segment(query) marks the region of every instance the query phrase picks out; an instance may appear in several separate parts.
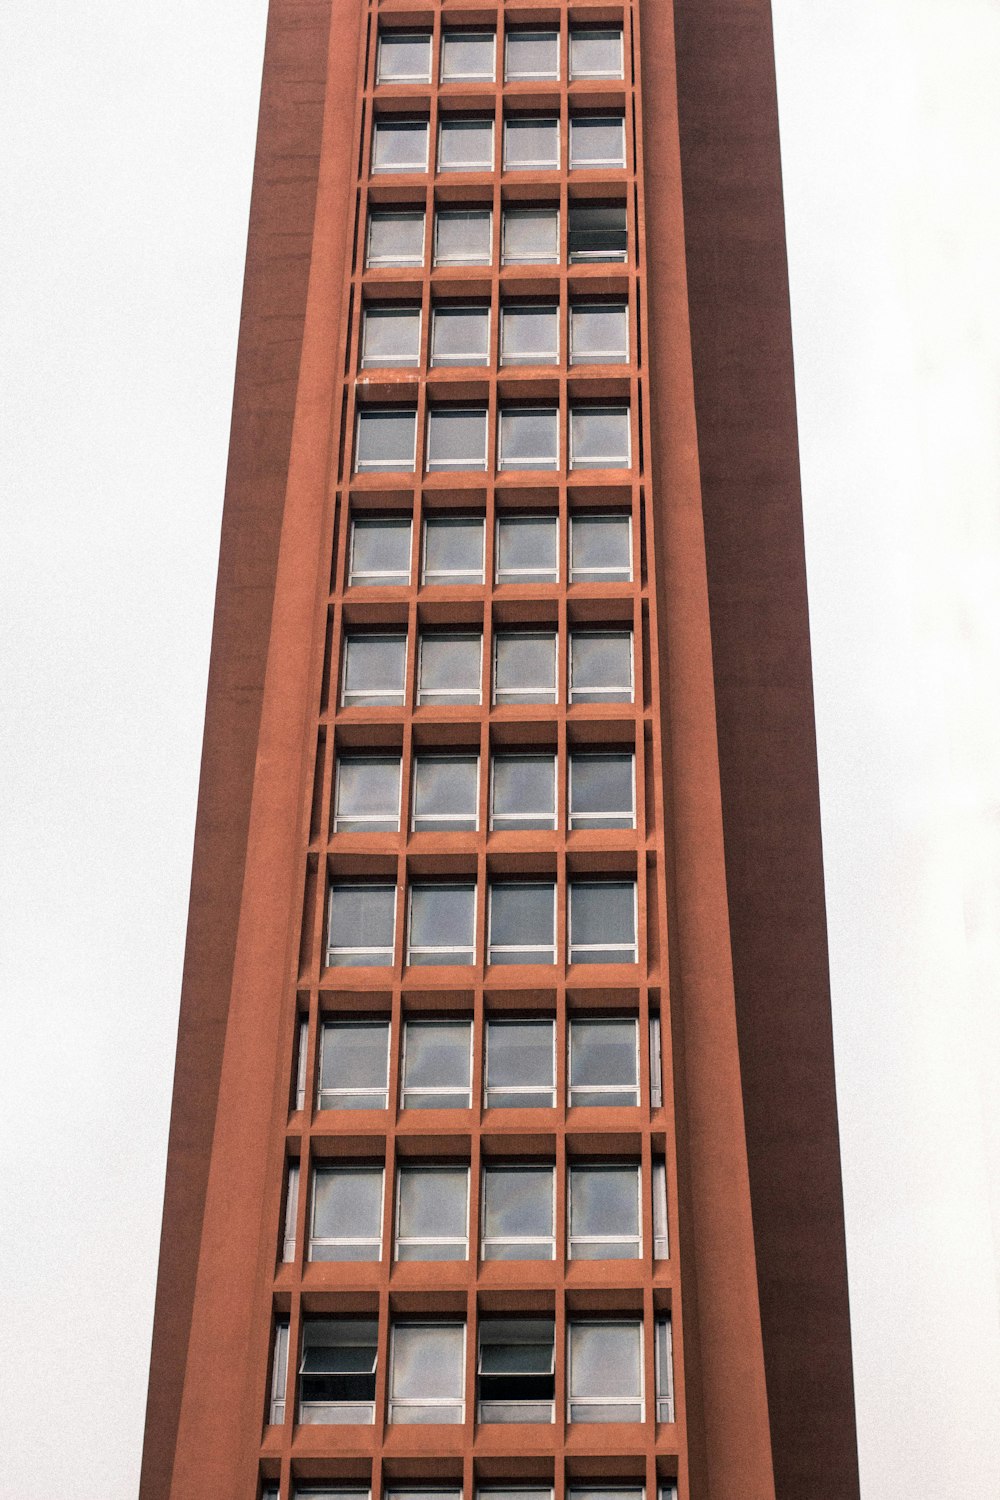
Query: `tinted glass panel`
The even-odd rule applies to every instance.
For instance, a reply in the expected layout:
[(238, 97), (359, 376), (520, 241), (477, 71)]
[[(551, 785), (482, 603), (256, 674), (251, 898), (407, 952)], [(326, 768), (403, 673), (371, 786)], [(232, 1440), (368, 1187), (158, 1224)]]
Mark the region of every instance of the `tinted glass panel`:
[(554, 1023), (548, 1020), (487, 1021), (486, 1044), (486, 1105), (491, 1108), (522, 1108), (547, 1107), (554, 1104), (555, 1070), (554, 1047)]
[(368, 230), (367, 262), (369, 266), (388, 265), (422, 265), (425, 219), (423, 211), (379, 210), (370, 212)]
[(412, 1021), (405, 1024), (402, 1107), (413, 1108), (469, 1108), (471, 1094), (471, 1025), (467, 1022), (430, 1022)]
[(445, 31), (442, 40), (441, 77), (447, 81), (470, 80), (495, 81), (495, 35), (491, 33)]
[(576, 468), (626, 468), (630, 461), (630, 424), (628, 407), (585, 407), (572, 408), (570, 416), (571, 467)]
[(558, 211), (555, 207), (532, 209), (505, 209), (503, 215), (503, 236), (502, 257), (504, 264), (520, 263), (551, 264), (558, 262), (559, 249)]
[(336, 832), (396, 832), (399, 825), (400, 757), (340, 758), (337, 764), (334, 828)]
[(554, 1169), (547, 1166), (512, 1167), (490, 1165), (484, 1173), (483, 1190), (483, 1259), (530, 1260), (554, 1258)]
[(474, 264), (489, 264), (491, 260), (491, 213), (487, 208), (467, 211), (457, 210), (438, 211), (435, 221), (435, 264), (469, 265)]
[(640, 1249), (639, 1167), (632, 1165), (599, 1165), (577, 1165), (571, 1168), (569, 1183), (569, 1231), (570, 1257), (576, 1259), (638, 1259)]
[(625, 166), (625, 147), (624, 122), (621, 117), (576, 116), (570, 119), (570, 165), (574, 168), (619, 168)]
[(557, 118), (533, 119), (514, 118), (506, 120), (504, 136), (504, 167), (511, 170), (554, 168), (559, 166), (559, 146), (558, 123)]
[(418, 704), (478, 704), (480, 700), (480, 677), (482, 646), (481, 636), (425, 635), (420, 640), (420, 669), (418, 689)]
[(626, 304), (577, 304), (570, 309), (570, 362), (574, 364), (589, 363), (623, 363), (628, 358), (628, 322)]
[(361, 408), (358, 412), (355, 467), (359, 471), (405, 471), (413, 469), (415, 460), (416, 412), (412, 410)]
[(364, 518), (358, 517), (351, 523), (350, 582), (352, 586), (406, 586), (410, 581), (411, 520), (407, 517)]
[(328, 966), (388, 966), (393, 962), (396, 888), (391, 885), (334, 885), (330, 887), (327, 960)]
[(428, 33), (414, 34), (384, 32), (380, 35), (378, 66), (378, 82), (430, 82), (431, 38)]
[(491, 825), (495, 830), (550, 829), (555, 828), (555, 755), (550, 753), (505, 755), (498, 753), (493, 758), (492, 775)]
[(489, 962), (494, 965), (511, 964), (550, 964), (555, 962), (555, 888), (553, 884), (535, 883), (494, 883), (490, 889), (489, 926)]

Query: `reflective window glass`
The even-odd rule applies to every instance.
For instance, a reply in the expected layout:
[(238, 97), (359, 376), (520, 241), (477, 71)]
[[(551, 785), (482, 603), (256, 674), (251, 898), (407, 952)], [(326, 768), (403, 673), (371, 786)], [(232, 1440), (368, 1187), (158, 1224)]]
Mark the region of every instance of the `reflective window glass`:
[(321, 1166), (314, 1171), (310, 1226), (309, 1259), (316, 1261), (378, 1261), (381, 1254), (383, 1187), (383, 1167), (359, 1167)]
[(573, 1165), (569, 1173), (569, 1253), (571, 1258), (589, 1260), (634, 1259), (641, 1255), (640, 1173), (638, 1164), (607, 1163)]
[(559, 167), (559, 123), (556, 117), (537, 118), (514, 117), (506, 119), (504, 129), (504, 169), (509, 170), (533, 170)]
[(673, 1369), (672, 1326), (670, 1318), (660, 1318), (656, 1325), (656, 1373), (657, 1395), (657, 1421), (667, 1423), (675, 1421)]
[(484, 582), (485, 523), (482, 517), (428, 516), (424, 524), (423, 582), (428, 585), (480, 584)]
[(569, 1031), (569, 1103), (575, 1107), (632, 1107), (639, 1103), (638, 1052), (637, 1022), (633, 1019), (578, 1019), (571, 1020)]
[(474, 960), (475, 924), (475, 884), (417, 884), (410, 887), (410, 913), (407, 960), (410, 965), (440, 965), (471, 964)]
[(305, 1318), (302, 1324), (302, 1354), (299, 1375), (299, 1421), (304, 1424), (371, 1424), (374, 1417), (378, 1325), (376, 1319), (341, 1319)]
[(288, 1381), (289, 1331), (289, 1319), (280, 1317), (275, 1320), (272, 1347), (270, 1394), (268, 1419), (271, 1424), (282, 1424), (285, 1419), (287, 1385)]
[(471, 1023), (464, 1021), (406, 1021), (404, 1029), (401, 1102), (403, 1108), (469, 1108), (471, 1101)]
[(556, 264), (559, 259), (559, 216), (556, 207), (535, 208), (504, 208), (502, 223), (502, 260), (504, 264)]
[(569, 318), (570, 346), (570, 364), (597, 363), (601, 364), (624, 363), (628, 358), (628, 316), (627, 305), (623, 303), (578, 303), (571, 306)]
[(501, 308), (500, 347), (501, 364), (552, 364), (558, 362), (558, 309), (556, 305), (513, 306), (507, 304)]
[(621, 27), (572, 27), (570, 31), (569, 48), (570, 75), (571, 79), (619, 79), (623, 77), (623, 42)]
[(431, 633), (422, 635), (419, 642), (418, 705), (477, 704), (481, 703), (481, 671), (482, 635)]
[(379, 83), (429, 83), (431, 64), (431, 37), (429, 33), (410, 33), (383, 31), (379, 38), (379, 44), (377, 77)]
[(428, 413), (427, 432), (426, 467), (428, 471), (457, 470), (482, 470), (486, 468), (487, 445), (487, 413), (485, 408), (471, 409), (431, 408)]
[(570, 963), (633, 963), (637, 961), (636, 922), (636, 889), (634, 881), (605, 881), (573, 881), (570, 886), (569, 917)]
[(297, 1223), (300, 1176), (300, 1166), (298, 1162), (289, 1162), (286, 1174), (285, 1204), (284, 1215), (282, 1253), (282, 1262), (287, 1264), (294, 1262), (296, 1253)]
[(488, 1020), (486, 1027), (485, 1101), (488, 1108), (544, 1108), (555, 1104), (555, 1028), (552, 1020), (520, 1020)]
[(414, 409), (359, 407), (358, 412), (355, 451), (355, 469), (360, 472), (412, 471), (415, 465), (416, 413)]
[(493, 119), (450, 118), (441, 121), (439, 127), (438, 172), (487, 171), (493, 168)]
[(409, 266), (422, 266), (424, 255), (425, 213), (421, 210), (402, 210), (387, 209), (369, 211), (366, 260), (369, 267), (400, 265)]
[(411, 521), (409, 517), (373, 517), (355, 517), (351, 524), (349, 580), (351, 586), (406, 586), (410, 580)]
[(412, 367), (418, 365), (420, 349), (420, 308), (384, 307), (367, 307), (364, 312), (361, 359), (362, 368), (392, 367)]
[(669, 1244), (667, 1198), (666, 1165), (663, 1157), (653, 1160), (652, 1173), (652, 1209), (654, 1244), (654, 1258), (659, 1259), (669, 1259)]
[(587, 702), (631, 702), (633, 698), (632, 631), (590, 631), (576, 630), (571, 632), (570, 653), (570, 701), (574, 703)]
[(568, 248), (570, 263), (605, 262), (624, 262), (627, 257), (627, 211), (623, 204), (601, 205), (578, 203), (569, 205)]
[(592, 1422), (637, 1422), (642, 1420), (642, 1327), (638, 1319), (618, 1322), (571, 1322), (569, 1328), (568, 1361), (568, 1420)]
[(442, 37), (441, 72), (441, 81), (495, 81), (495, 34), (491, 32), (445, 30)]
[(545, 751), (537, 753), (497, 753), (493, 756), (491, 770), (491, 829), (496, 830), (554, 829), (556, 816), (555, 753)]
[(551, 1422), (554, 1418), (554, 1324), (552, 1319), (516, 1318), (485, 1318), (479, 1324), (478, 1394), (478, 1421), (483, 1422)]
[(399, 827), (401, 760), (398, 756), (382, 756), (338, 757), (334, 809), (334, 831), (338, 833), (351, 832), (397, 832)]
[(440, 755), (420, 752), (414, 764), (412, 826), (414, 831), (439, 832), (474, 831), (478, 825), (478, 783), (479, 761), (476, 755)]
[(630, 516), (621, 514), (601, 515), (582, 512), (570, 519), (570, 577), (572, 582), (601, 582), (632, 581), (632, 529)]
[(538, 515), (522, 516), (502, 514), (498, 517), (496, 531), (496, 580), (498, 584), (535, 583), (555, 583), (558, 577), (558, 523), (555, 515)]
[(428, 160), (428, 124), (427, 120), (413, 121), (388, 117), (376, 121), (374, 127), (371, 169), (373, 173), (402, 172), (423, 172), (427, 170)]
[(387, 1021), (356, 1021), (324, 1022), (321, 1030), (320, 1069), (317, 1104), (319, 1109), (386, 1109), (388, 1100), (389, 1051), (390, 1028)]
[(553, 1260), (555, 1255), (554, 1168), (550, 1166), (490, 1165), (483, 1172), (482, 1255), (483, 1260)]
[(630, 753), (602, 752), (573, 753), (570, 758), (569, 801), (569, 822), (571, 828), (633, 828), (635, 824), (634, 756)]
[(489, 890), (489, 964), (555, 964), (555, 885), (551, 883), (493, 882)]
[(394, 943), (396, 886), (387, 884), (333, 884), (329, 890), (327, 966), (389, 966), (393, 963)]
[(626, 165), (624, 120), (622, 116), (602, 116), (579, 115), (570, 117), (570, 168), (622, 168)]
[(434, 265), (489, 265), (492, 258), (492, 215), (489, 209), (439, 210), (435, 217), (435, 234)]
[(506, 50), (505, 75), (508, 80), (559, 79), (559, 34), (557, 30), (527, 30), (513, 29), (506, 33)]
[(494, 637), (494, 702), (498, 704), (513, 703), (555, 703), (557, 691), (557, 639), (555, 630), (529, 632), (498, 632)]
[(627, 468), (631, 462), (630, 453), (631, 448), (629, 408), (625, 406), (606, 407), (578, 406), (570, 410), (570, 466), (575, 469), (588, 468)]
[(405, 701), (406, 635), (365, 635), (346, 636), (344, 644), (342, 671), (342, 705), (399, 706)]
[(458, 1423), (464, 1420), (464, 1371), (465, 1323), (397, 1323), (392, 1327), (389, 1393), (389, 1418), (390, 1422), (431, 1424)]
[(402, 1261), (452, 1261), (468, 1259), (468, 1168), (457, 1166), (406, 1166), (398, 1171), (395, 1258)]
[(501, 410), (499, 432), (499, 467), (505, 470), (556, 469), (559, 461), (558, 412), (556, 408), (534, 408), (510, 407)]
[(432, 323), (431, 366), (480, 366), (489, 362), (489, 308), (475, 307), (439, 307), (435, 309)]

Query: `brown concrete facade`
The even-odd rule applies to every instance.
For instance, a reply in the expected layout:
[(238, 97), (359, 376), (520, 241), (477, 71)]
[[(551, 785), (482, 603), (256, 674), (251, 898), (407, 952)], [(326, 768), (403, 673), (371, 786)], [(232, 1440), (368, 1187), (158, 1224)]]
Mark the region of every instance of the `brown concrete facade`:
[[(650, 1), (471, 5), (465, 0), (271, 0), (199, 812), (141, 1491), (143, 1500), (255, 1497), (270, 1482), (371, 1487), (442, 1482), (546, 1484), (558, 1500), (572, 1483), (677, 1485), (678, 1500), (789, 1500), (858, 1494), (801, 527), (768, 7)], [(308, 1259), (308, 1186), (315, 1163), (380, 1163), (391, 1185), (398, 1164), (438, 1159), (469, 1163), (473, 1241), (465, 1262), (394, 1262), (392, 1192), (386, 1194), (381, 1259), (357, 1265)], [(554, 1317), (556, 1420), (528, 1426), (473, 1422), (477, 1322), (495, 1313)], [(297, 1422), (296, 1354), (304, 1319), (338, 1314), (378, 1318), (377, 1398), (370, 1426)], [(426, 584), (415, 546), (409, 583), (387, 589), (354, 582), (349, 563), (353, 518), (407, 514), (417, 545), (426, 516), (484, 516), (484, 582)], [(467, 1326), (466, 1421), (442, 1427), (386, 1420), (391, 1326), (413, 1316), (463, 1319)], [(643, 1325), (643, 1419), (609, 1424), (566, 1420), (566, 1324), (615, 1315)], [(556, 1246), (552, 1261), (492, 1262), (476, 1254), (480, 1169), (491, 1161), (539, 1161), (555, 1166)], [(573, 1162), (635, 1160), (643, 1185), (642, 1253), (628, 1260), (576, 1261), (566, 1251), (566, 1181)], [(487, 1109), (482, 1091), (484, 1029), (490, 1017), (551, 1016), (558, 1062), (554, 1109)], [(566, 1096), (567, 1027), (588, 1015), (638, 1018), (640, 1099), (634, 1108), (571, 1107)], [(321, 1027), (337, 1016), (386, 1017), (392, 1029), (387, 1110), (317, 1109)], [(400, 1041), (407, 1018), (468, 1018), (474, 1065), (469, 1109), (400, 1109)], [(505, 32), (521, 25), (559, 32), (559, 79), (439, 85), (441, 36), (448, 27)], [(486, 962), (489, 883), (526, 874), (556, 887), (555, 963), (499, 967)], [(353, 878), (396, 885), (396, 948), (385, 967), (331, 967), (324, 940), (329, 886)], [(609, 876), (636, 881), (635, 962), (569, 963), (566, 895), (573, 882)], [(414, 756), (450, 748), (480, 755), (479, 833), (406, 832)], [(445, 877), (475, 885), (474, 963), (422, 968), (406, 962), (409, 888)], [(554, 750), (560, 770), (554, 831), (489, 833), (488, 764), (509, 748)], [(634, 829), (567, 831), (565, 766), (574, 751), (631, 749), (638, 792)], [(331, 822), (339, 757), (373, 746), (400, 757), (403, 814), (400, 833), (338, 833)], [(510, 629), (555, 631), (559, 674), (552, 706), (490, 703), (493, 638)], [(420, 703), (417, 641), (446, 627), (482, 635), (482, 705)], [(635, 676), (631, 702), (571, 702), (568, 647), (574, 631), (631, 631)], [(399, 706), (352, 705), (343, 698), (344, 639), (377, 629), (407, 636), (405, 693)], [(493, 581), (495, 519), (520, 512), (553, 517), (560, 539), (558, 577), (537, 585)], [(572, 582), (567, 550), (571, 519), (589, 512), (630, 517), (634, 568), (627, 582)], [(559, 411), (560, 457), (553, 473), (504, 470), (495, 449), (498, 412), (519, 402)], [(628, 466), (580, 470), (567, 463), (567, 410), (590, 401), (629, 409)], [(436, 473), (425, 457), (426, 413), (452, 403), (487, 410), (483, 471)], [(427, 348), (431, 308), (472, 302), (489, 308), (490, 356), (483, 369), (434, 368)], [(413, 472), (357, 472), (356, 413), (367, 405), (417, 410)], [(422, 335), (416, 370), (362, 369), (361, 310), (376, 305), (420, 308)], [(558, 309), (559, 357), (545, 368), (500, 367), (500, 307), (545, 301)], [(628, 306), (628, 358), (575, 366), (566, 348), (569, 307), (595, 298)], [(622, 264), (566, 264), (568, 211), (586, 202), (625, 205), (629, 250)], [(475, 205), (493, 212), (490, 262), (474, 267), (434, 266), (430, 231), (437, 209)], [(545, 204), (559, 209), (560, 257), (548, 266), (503, 265), (499, 245), (505, 208)], [(366, 266), (367, 218), (381, 205), (426, 212), (425, 260), (408, 269)], [(373, 119), (428, 120), (429, 171), (384, 175), (371, 160)], [(621, 80), (569, 79), (569, 28), (622, 24), (625, 63)], [(440, 120), (495, 119), (492, 171), (434, 171)], [(625, 166), (569, 168), (569, 121), (584, 113), (625, 116)], [(500, 156), (505, 118), (558, 120), (559, 166), (507, 171)], [(430, 83), (389, 85), (377, 77), (378, 29), (431, 34)], [(667, 1316), (673, 1328), (675, 1420), (657, 1420), (654, 1329)], [(287, 1320), (292, 1354), (283, 1420), (267, 1421), (274, 1322)], [(665, 1165), (670, 1255), (653, 1256), (652, 1164)], [(302, 1182), (290, 1257), (281, 1255), (287, 1164)], [(654, 1098), (649, 1018), (662, 1027), (662, 1100)]]

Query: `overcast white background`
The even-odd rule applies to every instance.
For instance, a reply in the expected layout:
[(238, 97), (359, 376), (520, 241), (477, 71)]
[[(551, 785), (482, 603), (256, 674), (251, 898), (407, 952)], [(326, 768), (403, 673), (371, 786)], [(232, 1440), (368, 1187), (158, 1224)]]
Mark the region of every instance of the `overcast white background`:
[[(8, 0), (0, 7), (0, 1491), (18, 1500), (130, 1500), (137, 1487), (188, 880), (257, 104), (265, 0)], [(996, 1500), (1000, 1494), (1000, 4), (998, 0), (775, 0), (864, 1500)]]

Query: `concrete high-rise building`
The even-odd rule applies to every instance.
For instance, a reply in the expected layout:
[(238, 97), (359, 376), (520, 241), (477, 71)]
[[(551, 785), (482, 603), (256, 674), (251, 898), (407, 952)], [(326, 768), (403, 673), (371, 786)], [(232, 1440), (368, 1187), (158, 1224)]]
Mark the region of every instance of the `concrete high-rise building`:
[(445, 1500), (857, 1500), (858, 1485), (806, 598), (770, 14), (766, 0), (271, 0), (200, 791), (141, 1494), (143, 1500), (428, 1494)]

